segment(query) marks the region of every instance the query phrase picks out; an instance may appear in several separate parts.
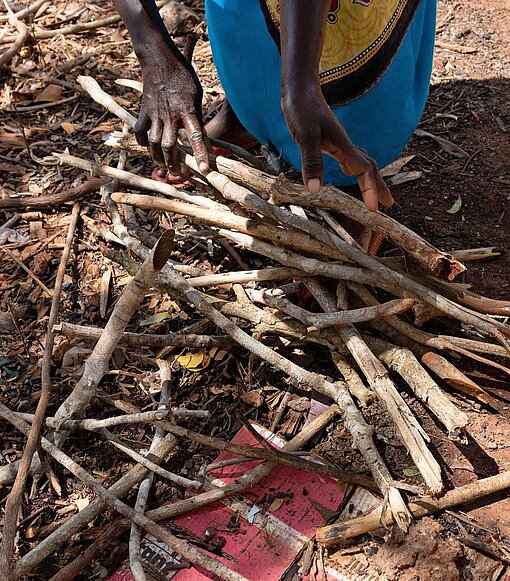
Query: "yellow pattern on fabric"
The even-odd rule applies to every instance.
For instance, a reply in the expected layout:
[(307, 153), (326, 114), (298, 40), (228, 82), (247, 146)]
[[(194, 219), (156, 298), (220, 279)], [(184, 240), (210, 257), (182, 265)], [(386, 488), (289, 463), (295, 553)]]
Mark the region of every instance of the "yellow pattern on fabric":
[[(409, 0), (340, 0), (338, 10), (331, 12), (327, 23), (324, 44), (320, 64), (320, 79), (322, 84), (344, 77), (355, 71), (368, 62), (382, 47), (394, 29), (406, 5)], [(265, 0), (270, 15), (278, 31), (280, 27), (279, 0)]]

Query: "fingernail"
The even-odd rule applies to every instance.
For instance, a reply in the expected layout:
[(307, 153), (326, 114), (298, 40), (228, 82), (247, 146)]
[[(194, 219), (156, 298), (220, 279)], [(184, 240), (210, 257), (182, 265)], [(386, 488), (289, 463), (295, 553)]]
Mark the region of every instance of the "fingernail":
[(320, 185), (320, 181), (318, 178), (314, 178), (307, 181), (307, 188), (309, 192), (310, 193), (315, 194), (319, 192), (321, 184)]
[(199, 168), (201, 172), (206, 172), (208, 169), (208, 164), (206, 162), (202, 161), (199, 165)]

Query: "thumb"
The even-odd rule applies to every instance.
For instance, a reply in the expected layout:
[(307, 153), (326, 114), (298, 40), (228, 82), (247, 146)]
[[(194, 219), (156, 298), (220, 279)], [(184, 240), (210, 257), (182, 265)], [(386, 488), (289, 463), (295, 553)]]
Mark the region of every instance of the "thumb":
[(308, 191), (313, 194), (317, 193), (320, 189), (323, 179), (323, 164), (321, 150), (321, 146), (320, 135), (310, 137), (299, 144), (302, 162), (302, 175), (304, 184)]

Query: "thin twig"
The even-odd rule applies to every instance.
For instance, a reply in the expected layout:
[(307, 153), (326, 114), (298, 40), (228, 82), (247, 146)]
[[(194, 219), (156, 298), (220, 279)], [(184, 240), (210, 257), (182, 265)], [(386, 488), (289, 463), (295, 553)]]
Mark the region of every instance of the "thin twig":
[[(55, 415), (58, 420), (72, 419), (84, 413), (96, 391), (98, 385), (108, 368), (109, 361), (131, 317), (141, 303), (146, 293), (167, 261), (173, 247), (173, 231), (166, 231), (160, 238), (158, 242), (135, 276), (125, 287), (121, 296), (117, 302), (103, 333), (85, 364), (85, 368), (82, 377), (66, 400), (60, 406)], [(59, 434), (58, 439), (62, 439), (62, 434)]]
[[(132, 522), (129, 543), (129, 555), (131, 572), (136, 581), (146, 581), (146, 577), (140, 557), (141, 535), (141, 528)], [(170, 387), (172, 375), (171, 368), (168, 362), (161, 360), (157, 360), (160, 370), (161, 388), (159, 406), (159, 410), (166, 410), (170, 397)], [(140, 485), (135, 505), (135, 512), (145, 513), (146, 504), (153, 480), (153, 472), (150, 472)], [(149, 452), (163, 439), (165, 432), (160, 428), (156, 428)]]

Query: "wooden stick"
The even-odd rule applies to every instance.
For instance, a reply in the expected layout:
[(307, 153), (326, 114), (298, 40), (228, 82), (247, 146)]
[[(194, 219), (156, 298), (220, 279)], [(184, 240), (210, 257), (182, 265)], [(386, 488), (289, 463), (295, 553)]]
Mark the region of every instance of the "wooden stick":
[(50, 367), (53, 353), (54, 337), (53, 328), (58, 316), (63, 282), (77, 223), (79, 216), (80, 206), (77, 201), (73, 207), (71, 218), (64, 249), (57, 272), (53, 296), (50, 311), (41, 370), (41, 392), (32, 425), (29, 429), (28, 438), (13, 486), (7, 498), (5, 511), (2, 547), (0, 554), (0, 571), (4, 572), (6, 579), (11, 579), (13, 562), (15, 540), (19, 510), (27, 478), (34, 454), (38, 445), (46, 411), (51, 395), (51, 382)]
[(285, 230), (266, 223), (258, 223), (254, 220), (242, 217), (230, 212), (225, 206), (225, 211), (216, 210), (212, 212), (208, 209), (178, 201), (151, 196), (116, 192), (112, 194), (112, 200), (116, 202), (142, 208), (176, 213), (190, 217), (191, 221), (223, 228), (236, 230), (250, 235), (304, 251), (320, 255), (328, 256), (337, 260), (346, 260), (345, 256), (329, 245), (318, 242), (313, 238), (300, 232)]
[[(401, 346), (411, 349), (420, 359), (423, 364), (443, 380), (456, 389), (494, 407), (495, 403), (492, 397), (443, 357), (430, 349), (432, 347), (445, 351), (456, 351), (456, 347), (450, 343), (448, 339), (428, 334), (414, 327), (395, 317), (391, 317), (385, 320), (372, 323), (373, 327)], [(352, 283), (348, 283), (349, 288), (366, 304), (373, 305), (378, 304), (377, 299), (363, 286)]]
[[(132, 522), (131, 527), (129, 543), (129, 549), (130, 569), (135, 581), (146, 581), (146, 577), (140, 557), (141, 538), (141, 528)], [(163, 411), (167, 411), (167, 405), (170, 399), (170, 387), (172, 376), (172, 372), (170, 364), (166, 361), (162, 360), (158, 360), (158, 365), (160, 370), (161, 390), (159, 404), (159, 410)], [(145, 510), (150, 490), (153, 480), (153, 472), (150, 472), (140, 485), (135, 505), (135, 510), (143, 514)], [(165, 433), (161, 428), (156, 428), (149, 452), (151, 452), (164, 437)]]
[(99, 428), (99, 433), (105, 437), (108, 442), (141, 465), (147, 468), (151, 471), (166, 479), (179, 485), (188, 488), (198, 489), (201, 487), (201, 483), (181, 476), (173, 473), (165, 469), (160, 467), (149, 459), (135, 451), (128, 446), (121, 440), (105, 428)]
[[(105, 18), (83, 23), (79, 23), (58, 29), (52, 30), (35, 30), (30, 36), (35, 39), (49, 39), (57, 36), (75, 34), (92, 30), (115, 24), (121, 20), (120, 16), (117, 14)], [(157, 0), (156, 5), (160, 8), (169, 2), (171, 0)], [(10, 42), (11, 37), (1, 39), (0, 43)]]
[[(97, 498), (81, 511), (68, 519), (57, 529), (21, 558), (16, 564), (14, 569), (15, 579), (27, 574), (40, 563), (58, 549), (60, 545), (67, 541), (75, 534), (106, 510), (107, 506), (101, 499)], [(146, 468), (138, 464), (132, 468), (108, 489), (112, 494), (120, 498), (126, 495), (132, 487), (139, 483), (149, 473)], [(177, 441), (173, 435), (167, 434), (161, 443), (148, 455), (154, 462), (159, 463), (163, 462), (171, 451), (177, 445)]]
[[(435, 513), (448, 508), (471, 502), (489, 495), (506, 490), (510, 487), (510, 470), (500, 474), (476, 481), (449, 491), (442, 498), (423, 498), (411, 503), (409, 507), (414, 517), (417, 518)], [(362, 534), (375, 531), (384, 526), (388, 527), (394, 522), (390, 511), (379, 510), (369, 515), (360, 517), (341, 523), (331, 525), (318, 529), (316, 537), (318, 542), (328, 547), (334, 546), (341, 542)]]
[(48, 298), (53, 298), (53, 293), (28, 267), (11, 252), (5, 248), (1, 248), (2, 253), (3, 252), (30, 276), (34, 281), (43, 291)]
[[(204, 446), (232, 453), (242, 457), (249, 457), (264, 460), (276, 460), (282, 464), (294, 467), (299, 470), (317, 473), (344, 481), (353, 484), (373, 489), (375, 484), (367, 478), (341, 470), (336, 467), (309, 460), (275, 449), (266, 449), (236, 444), (190, 430), (181, 426), (165, 421), (158, 421), (153, 424), (178, 437), (192, 441)], [(114, 400), (104, 397), (110, 404), (127, 413), (136, 413), (140, 411), (133, 404), (120, 400)]]
[(446, 428), (450, 439), (468, 444), (463, 433), (469, 422), (468, 416), (454, 405), (420, 364), (414, 355), (409, 349), (398, 347), (380, 339), (372, 338), (367, 338), (367, 343), (372, 351), (391, 369), (397, 372), (411, 388), (415, 394), (432, 412)]
[[(42, 448), (67, 469), (78, 479), (93, 490), (108, 506), (134, 522), (168, 546), (168, 547), (193, 563), (228, 581), (247, 581), (246, 578), (229, 569), (219, 561), (205, 554), (186, 541), (179, 539), (147, 517), (137, 512), (119, 499), (105, 488), (86, 471), (47, 439), (42, 436), (41, 441)], [(21, 432), (28, 436), (31, 427), (19, 418), (4, 405), (0, 403), (0, 416), (12, 424)]]
[[(103, 428), (109, 428), (124, 425), (130, 425), (147, 422), (152, 422), (162, 420), (169, 416), (179, 419), (187, 418), (204, 419), (210, 417), (210, 412), (206, 410), (192, 410), (176, 408), (171, 410), (157, 410), (124, 415), (101, 419), (66, 420), (60, 421), (53, 417), (46, 417), (45, 421), (45, 425), (51, 428), (57, 428), (57, 425), (66, 430), (81, 429), (91, 431), (97, 431)], [(33, 423), (34, 414), (16, 412), (18, 416), (28, 423)]]
[[(84, 413), (96, 391), (98, 385), (108, 368), (109, 361), (130, 319), (144, 298), (146, 293), (167, 261), (173, 246), (173, 231), (166, 231), (160, 238), (158, 242), (135, 276), (125, 287), (121, 296), (117, 302), (103, 333), (85, 364), (85, 368), (82, 377), (66, 400), (60, 406), (55, 415), (58, 420), (72, 419)], [(58, 440), (62, 438), (57, 432)]]
[(278, 289), (264, 292), (264, 300), (271, 306), (285, 312), (301, 321), (309, 326), (308, 331), (319, 330), (338, 325), (340, 326), (371, 321), (402, 313), (419, 303), (416, 299), (396, 299), (380, 305), (379, 308), (375, 306), (349, 310), (345, 311), (338, 311), (327, 313), (316, 314), (301, 308), (294, 304), (284, 297)]
[(225, 206), (211, 200), (203, 196), (189, 194), (168, 184), (156, 181), (148, 178), (144, 178), (135, 174), (83, 159), (64, 153), (53, 152), (51, 156), (56, 158), (60, 164), (64, 164), (81, 169), (95, 175), (113, 179), (127, 186), (158, 193), (205, 208), (213, 210), (224, 210)]
[[(418, 422), (390, 379), (386, 370), (368, 347), (356, 329), (352, 326), (340, 326), (336, 329), (362, 371), (373, 390), (392, 418), (405, 446), (433, 494), (437, 494), (442, 491), (443, 486), (440, 467), (425, 443), (430, 439)], [(324, 310), (332, 311), (336, 307), (334, 299), (329, 292), (318, 282), (314, 279), (306, 279), (304, 283)]]
[(370, 212), (363, 203), (337, 188), (330, 186), (323, 187), (318, 194), (309, 194), (302, 185), (289, 182), (282, 174), (276, 178), (252, 168), (247, 169), (243, 164), (236, 161), (218, 156), (216, 162), (219, 171), (235, 181), (245, 184), (249, 188), (267, 195), (275, 205), (290, 204), (317, 207), (337, 211), (368, 227), (373, 231), (391, 239), (394, 243), (403, 248), (431, 272), (436, 276), (448, 279), (456, 276), (465, 270), (464, 266), (449, 255), (440, 251), (428, 242), (406, 227), (385, 214)]
[[(341, 264), (327, 263), (311, 258), (299, 255), (289, 250), (284, 250), (256, 239), (248, 235), (221, 229), (219, 233), (238, 244), (255, 252), (276, 260), (287, 267), (300, 268), (310, 275), (324, 276), (341, 280), (347, 280), (371, 285), (401, 296), (406, 291), (418, 297), (442, 312), (494, 337), (510, 352), (510, 345), (506, 338), (510, 333), (510, 327), (455, 303), (418, 283), (380, 264), (371, 272)], [(365, 255), (366, 260), (376, 262), (372, 258)], [(379, 271), (379, 267), (383, 267), (383, 272)]]
[[(179, 332), (159, 335), (125, 332), (120, 340), (119, 344), (124, 344), (136, 346), (159, 347), (171, 346), (186, 347), (202, 349), (209, 349), (213, 347), (225, 347), (232, 344), (231, 338), (227, 336), (214, 336), (206, 335), (186, 334)], [(70, 337), (77, 337), (97, 341), (105, 331), (100, 328), (90, 327), (63, 322), (54, 326), (54, 331), (63, 335)]]
[[(38, 11), (48, 0), (37, 0), (31, 3), (28, 7), (13, 13), (17, 16), (15, 17), (21, 20), (25, 18), (31, 14)], [(9, 20), (10, 14), (5, 15), (0, 15), (0, 22), (5, 22)]]
[(201, 276), (187, 279), (189, 284), (195, 288), (215, 286), (225, 284), (246, 283), (251, 282), (287, 280), (290, 278), (302, 277), (304, 273), (300, 270), (282, 267), (272, 267), (263, 269), (232, 272)]
[(367, 388), (354, 368), (348, 360), (348, 359), (336, 351), (331, 351), (332, 360), (342, 375), (347, 386), (350, 392), (356, 399), (362, 407), (365, 407), (374, 401), (375, 395), (373, 391)]
[(41, 210), (45, 210), (56, 207), (62, 204), (77, 200), (99, 189), (102, 185), (106, 183), (106, 180), (99, 178), (93, 178), (69, 190), (52, 194), (40, 196), (32, 196), (16, 198), (8, 198), (0, 199), (0, 209), (27, 209), (29, 208)]
[(11, 10), (6, 0), (3, 0), (4, 4), (10, 13), (9, 18), (9, 24), (15, 27), (18, 33), (12, 42), (12, 46), (5, 50), (0, 56), (0, 68), (8, 65), (13, 58), (21, 49), (27, 40), (29, 33), (28, 28), (24, 22)]

